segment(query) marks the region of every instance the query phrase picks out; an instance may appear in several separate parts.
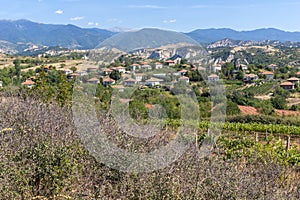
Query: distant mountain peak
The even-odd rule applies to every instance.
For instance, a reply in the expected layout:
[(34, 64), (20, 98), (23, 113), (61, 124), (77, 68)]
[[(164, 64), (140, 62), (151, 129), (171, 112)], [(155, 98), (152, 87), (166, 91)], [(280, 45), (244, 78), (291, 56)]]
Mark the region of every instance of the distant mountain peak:
[[(247, 31), (238, 31), (228, 28), (220, 28), (198, 29), (188, 33), (182, 33), (156, 28), (130, 29), (114, 27), (116, 29), (108, 30), (93, 28), (81, 28), (75, 25), (71, 24), (64, 25), (60, 24), (46, 24), (35, 22), (25, 19), (18, 20), (0, 20), (0, 30), (1, 50), (9, 49), (9, 52), (18, 52), (23, 50), (25, 44), (33, 44), (39, 46), (45, 46), (49, 47), (54, 46), (60, 46), (66, 48), (91, 49), (95, 48), (115, 34), (114, 41), (108, 40), (113, 43), (113, 46), (117, 46), (116, 43), (131, 50), (139, 48), (150, 47), (169, 44), (168, 41), (179, 42), (189, 42), (206, 44), (210, 44), (219, 41), (219, 45), (232, 43), (234, 44), (238, 41), (276, 41), (284, 43), (289, 42), (293, 43), (300, 42), (300, 32), (291, 32), (273, 28), (264, 28)], [(147, 41), (150, 36), (155, 39), (152, 41)], [(119, 34), (123, 34), (122, 38)], [(135, 40), (139, 38), (139, 42)], [(5, 48), (6, 43), (8, 48)]]
[(93, 49), (103, 41), (116, 33), (110, 31), (102, 29), (89, 29), (81, 28), (72, 24), (63, 25), (47, 24), (38, 23), (34, 22), (24, 19), (18, 20), (0, 20), (0, 40), (8, 41), (13, 44), (17, 44), (19, 42), (28, 43), (32, 43), (37, 45), (46, 46), (58, 46), (70, 48), (89, 49)]

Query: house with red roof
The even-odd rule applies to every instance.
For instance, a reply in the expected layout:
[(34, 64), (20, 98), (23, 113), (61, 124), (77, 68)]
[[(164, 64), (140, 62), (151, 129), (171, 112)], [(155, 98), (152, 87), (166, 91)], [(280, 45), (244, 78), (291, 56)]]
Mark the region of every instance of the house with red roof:
[(123, 81), (124, 86), (132, 86), (136, 85), (138, 81), (136, 79), (130, 78)]
[(94, 78), (89, 79), (88, 78), (87, 83), (92, 84), (96, 84), (100, 83), (100, 80), (99, 79), (94, 77)]
[(294, 87), (294, 83), (290, 82), (291, 81), (287, 81), (282, 83), (281, 82), (280, 87), (286, 90), (292, 90), (296, 87)]
[(35, 84), (35, 82), (29, 79), (27, 80), (26, 81), (21, 84), (28, 87), (28, 88), (32, 88)]
[(178, 81), (183, 82), (189, 83), (189, 77), (183, 76), (179, 78)]
[(274, 78), (274, 73), (269, 71), (265, 71), (261, 74), (268, 80), (273, 80)]
[(295, 77), (290, 77), (292, 78), (287, 79), (287, 81), (291, 82), (295, 85), (299, 85), (299, 78)]

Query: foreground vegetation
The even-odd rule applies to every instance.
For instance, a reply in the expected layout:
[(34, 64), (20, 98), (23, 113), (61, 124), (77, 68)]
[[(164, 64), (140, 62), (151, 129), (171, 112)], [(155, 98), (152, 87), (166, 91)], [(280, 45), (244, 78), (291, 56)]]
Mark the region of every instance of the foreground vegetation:
[[(50, 104), (45, 104), (25, 95), (6, 95), (1, 97), (0, 112), (1, 127), (0, 140), (0, 170), (0, 193), (1, 199), (127, 199), (135, 199), (139, 198), (148, 199), (300, 199), (300, 192), (299, 167), (297, 167), (300, 159), (299, 153), (293, 148), (286, 152), (283, 142), (271, 137), (265, 142), (257, 143), (250, 137), (238, 132), (220, 137), (210, 155), (204, 158), (198, 157), (196, 144), (202, 145), (204, 131), (199, 129), (198, 141), (192, 141), (190, 149), (177, 161), (167, 168), (150, 173), (136, 174), (121, 172), (110, 168), (96, 161), (82, 145), (72, 123), (72, 116), (68, 108), (62, 108), (54, 102)], [(169, 134), (165, 131), (149, 140), (146, 148), (140, 143), (136, 143), (134, 138), (123, 137), (116, 127), (110, 125), (110, 131), (107, 135), (117, 138), (115, 142), (121, 145), (126, 141), (126, 149), (149, 149), (158, 142), (162, 143), (169, 142), (170, 138), (164, 136)], [(99, 120), (104, 120), (100, 116)]]

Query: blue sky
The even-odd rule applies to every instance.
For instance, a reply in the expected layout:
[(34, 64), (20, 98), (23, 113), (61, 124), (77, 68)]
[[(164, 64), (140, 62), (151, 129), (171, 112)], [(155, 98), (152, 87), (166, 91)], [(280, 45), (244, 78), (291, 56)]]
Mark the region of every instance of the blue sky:
[(238, 30), (251, 30), (259, 28), (266, 28), (270, 27), (277, 28), (289, 31), (300, 31), (300, 0), (294, 0), (213, 0), (8, 0), (0, 0), (1, 4), (0, 15), (0, 19), (28, 19), (36, 22), (60, 24), (73, 24), (82, 27), (95, 27), (108, 29), (114, 27), (133, 28), (152, 27), (156, 27), (186, 32), (200, 28), (230, 28)]

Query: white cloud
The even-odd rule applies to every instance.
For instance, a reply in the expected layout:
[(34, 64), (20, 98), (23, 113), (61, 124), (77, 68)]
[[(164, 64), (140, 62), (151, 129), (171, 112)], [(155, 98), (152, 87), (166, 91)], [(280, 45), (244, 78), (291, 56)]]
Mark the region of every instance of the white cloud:
[(73, 17), (69, 19), (72, 21), (76, 21), (84, 19), (84, 17), (82, 16), (76, 16), (78, 17)]
[(176, 23), (177, 20), (176, 19), (173, 19), (169, 20), (164, 20), (163, 23)]
[(162, 6), (156, 5), (131, 5), (127, 6), (130, 8), (134, 8), (149, 9), (163, 9), (167, 8)]
[(88, 26), (99, 26), (99, 23), (97, 22), (88, 22)]
[(59, 14), (59, 15), (63, 14), (63, 10), (59, 9), (60, 10), (57, 10), (56, 9), (55, 14)]

